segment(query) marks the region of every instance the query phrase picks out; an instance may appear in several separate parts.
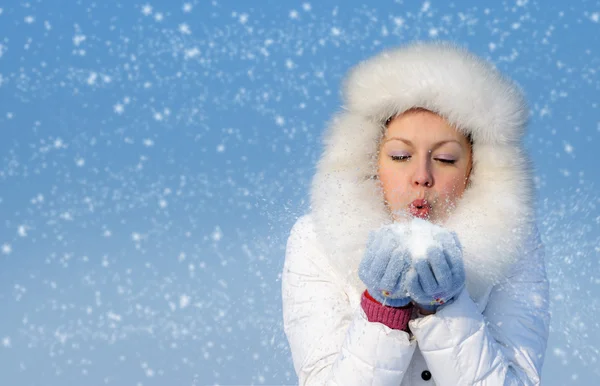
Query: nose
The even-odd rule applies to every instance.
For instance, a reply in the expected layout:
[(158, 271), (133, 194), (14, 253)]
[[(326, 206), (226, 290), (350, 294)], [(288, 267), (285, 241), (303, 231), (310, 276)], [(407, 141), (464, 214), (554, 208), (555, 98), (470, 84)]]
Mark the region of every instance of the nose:
[(433, 176), (431, 170), (430, 159), (421, 159), (414, 163), (415, 167), (412, 184), (416, 187), (431, 187), (433, 184)]

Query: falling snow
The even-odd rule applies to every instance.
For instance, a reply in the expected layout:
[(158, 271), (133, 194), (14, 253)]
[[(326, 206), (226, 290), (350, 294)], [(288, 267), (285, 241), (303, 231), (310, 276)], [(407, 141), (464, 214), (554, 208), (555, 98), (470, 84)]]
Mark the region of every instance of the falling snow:
[[(594, 384), (599, 376), (600, 329), (594, 315), (600, 311), (599, 174), (594, 159), (600, 139), (598, 106), (600, 52), (596, 44), (600, 11), (592, 4), (576, 3), (547, 9), (540, 1), (519, 0), (478, 5), (426, 1), (328, 5), (305, 2), (278, 6), (229, 2), (98, 2), (83, 0), (59, 8), (44, 0), (32, 2), (5, 2), (0, 9), (3, 36), (0, 43), (0, 126), (4, 139), (0, 144), (0, 255), (3, 369), (0, 384), (108, 384), (162, 385), (171, 381), (186, 384), (297, 384), (281, 320), (281, 273), (287, 236), (295, 220), (310, 208), (309, 185), (322, 149), (323, 129), (338, 112), (348, 108), (340, 93), (346, 71), (354, 64), (388, 47), (416, 39), (452, 39), (490, 60), (524, 88), (531, 109), (530, 127), (523, 144), (531, 155), (538, 200), (538, 222), (545, 246), (553, 315), (549, 345), (544, 366), (545, 385)], [(529, 298), (530, 304), (539, 306), (544, 299)]]
[(12, 248), (10, 244), (7, 243), (3, 243), (5, 244), (2, 244), (1, 249), (2, 253), (6, 255), (10, 254), (12, 252)]
[(178, 28), (180, 33), (187, 35), (191, 34), (191, 30), (188, 24), (184, 23), (181, 23)]

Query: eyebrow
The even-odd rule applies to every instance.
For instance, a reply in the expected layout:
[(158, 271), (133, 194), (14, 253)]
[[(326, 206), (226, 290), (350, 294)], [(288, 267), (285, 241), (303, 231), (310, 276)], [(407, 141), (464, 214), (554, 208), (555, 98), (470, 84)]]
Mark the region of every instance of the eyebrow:
[[(450, 140), (443, 140), (438, 142), (433, 145), (432, 149), (435, 149), (441, 146), (446, 143), (454, 142), (457, 143), (462, 149), (463, 145), (458, 141), (453, 139), (448, 139)], [(386, 139), (384, 142), (384, 144), (392, 140), (398, 140), (403, 142), (410, 146), (414, 147), (414, 145), (410, 140), (399, 137), (393, 137)]]

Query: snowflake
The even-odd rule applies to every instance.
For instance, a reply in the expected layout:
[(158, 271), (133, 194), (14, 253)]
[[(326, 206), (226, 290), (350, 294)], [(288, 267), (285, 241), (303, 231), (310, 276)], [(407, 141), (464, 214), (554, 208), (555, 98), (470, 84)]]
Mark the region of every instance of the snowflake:
[(184, 55), (185, 59), (189, 59), (197, 56), (200, 54), (200, 50), (196, 47), (190, 49), (186, 49), (184, 52)]
[(187, 35), (191, 34), (191, 31), (189, 25), (185, 23), (183, 23), (179, 25), (179, 32), (185, 35)]
[(190, 303), (190, 297), (184, 294), (180, 296), (179, 303), (180, 308), (186, 308)]
[(7, 255), (11, 253), (12, 252), (12, 248), (10, 244), (6, 243), (4, 243), (1, 248), (2, 252), (3, 253)]
[(78, 34), (74, 36), (72, 40), (73, 40), (73, 44), (76, 46), (78, 46), (87, 39), (85, 35)]
[(91, 72), (87, 80), (87, 83), (90, 85), (94, 85), (96, 83), (97, 77), (97, 73), (93, 72)]
[(570, 154), (574, 151), (574, 147), (568, 143), (566, 143), (564, 147), (564, 151), (569, 154)]
[(27, 226), (23, 225), (20, 225), (17, 232), (20, 237), (26, 237), (27, 235)]
[(400, 17), (395, 17), (393, 20), (396, 26), (402, 26), (404, 23), (404, 19)]
[(111, 311), (110, 310), (107, 314), (108, 319), (116, 321), (121, 321), (121, 316)]
[(218, 241), (217, 242), (221, 240), (223, 236), (221, 229), (217, 226), (211, 236), (214, 241)]
[(146, 16), (152, 15), (151, 14), (153, 9), (151, 8), (153, 7), (147, 4), (142, 7), (142, 13)]

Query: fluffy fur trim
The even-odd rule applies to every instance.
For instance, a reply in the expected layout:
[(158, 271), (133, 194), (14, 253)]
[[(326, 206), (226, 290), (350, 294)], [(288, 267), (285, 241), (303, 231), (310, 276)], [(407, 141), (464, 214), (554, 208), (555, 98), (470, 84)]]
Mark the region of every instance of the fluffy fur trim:
[(525, 238), (529, 237), (534, 218), (532, 176), (530, 164), (521, 143), (527, 124), (527, 105), (518, 87), (499, 73), (493, 66), (463, 49), (447, 43), (420, 43), (384, 52), (360, 64), (351, 71), (345, 83), (344, 99), (346, 106), (330, 123), (324, 139), (324, 151), (318, 164), (311, 191), (312, 212), (316, 230), (328, 254), (329, 262), (341, 279), (359, 292), (365, 289), (357, 273), (369, 232), (392, 221), (384, 205), (382, 192), (375, 178), (379, 144), (388, 118), (402, 113), (414, 107), (421, 107), (439, 114), (464, 133), (471, 133), (473, 140), (473, 166), (468, 187), (453, 213), (444, 226), (456, 232), (462, 244), (467, 275), (467, 288), (475, 301), (483, 299), (491, 286), (504, 278), (510, 267), (522, 253)]

